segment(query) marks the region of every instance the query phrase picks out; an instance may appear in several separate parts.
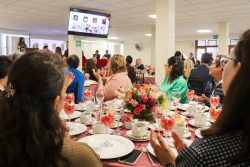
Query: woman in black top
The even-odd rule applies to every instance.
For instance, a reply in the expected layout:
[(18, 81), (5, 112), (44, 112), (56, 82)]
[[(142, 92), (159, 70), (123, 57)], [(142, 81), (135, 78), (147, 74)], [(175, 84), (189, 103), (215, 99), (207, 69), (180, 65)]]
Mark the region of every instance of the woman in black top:
[(250, 69), (250, 28), (241, 37), (235, 48), (234, 55), (228, 57), (229, 61), (225, 66), (223, 73), (223, 91), (225, 95), (223, 108), (221, 113), (216, 122), (208, 129), (202, 131), (203, 138), (195, 140), (188, 148), (186, 145), (174, 132), (173, 137), (175, 141), (175, 145), (180, 154), (176, 158), (171, 150), (167, 145), (161, 136), (153, 133), (150, 141), (158, 158), (160, 159), (162, 165), (166, 167), (179, 166), (186, 166), (190, 167), (196, 166), (213, 167), (222, 166), (227, 167), (238, 166), (236, 167), (250, 166), (250, 118), (249, 105), (250, 79), (249, 71)]
[(27, 47), (26, 43), (25, 45), (25, 41), (24, 37), (20, 37), (19, 40), (17, 47), (17, 50), (20, 52), (25, 52), (25, 51)]

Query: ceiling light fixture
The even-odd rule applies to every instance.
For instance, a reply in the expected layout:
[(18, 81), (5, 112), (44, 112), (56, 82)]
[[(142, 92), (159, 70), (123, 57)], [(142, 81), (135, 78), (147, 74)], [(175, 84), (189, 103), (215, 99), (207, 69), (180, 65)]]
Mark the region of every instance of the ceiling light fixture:
[(208, 29), (200, 29), (196, 31), (199, 33), (212, 33), (212, 30)]
[(150, 37), (153, 35), (150, 33), (146, 33), (145, 36)]
[(119, 37), (112, 36), (114, 37), (110, 36), (112, 37), (108, 37), (108, 39), (115, 40), (115, 39), (119, 39)]
[(152, 15), (148, 15), (148, 17), (155, 19), (157, 18), (156, 14), (150, 14)]

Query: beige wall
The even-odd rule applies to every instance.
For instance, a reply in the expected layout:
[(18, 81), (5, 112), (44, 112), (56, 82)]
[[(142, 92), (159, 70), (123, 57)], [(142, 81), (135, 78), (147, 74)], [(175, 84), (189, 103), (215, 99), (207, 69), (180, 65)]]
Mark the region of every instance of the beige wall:
[(127, 57), (125, 56), (130, 55), (134, 58), (133, 59), (132, 65), (135, 65), (135, 61), (136, 59), (141, 58), (144, 65), (150, 65), (151, 63), (151, 43), (137, 43), (140, 47), (141, 49), (140, 51), (136, 50), (135, 45), (136, 43), (124, 43), (124, 56)]

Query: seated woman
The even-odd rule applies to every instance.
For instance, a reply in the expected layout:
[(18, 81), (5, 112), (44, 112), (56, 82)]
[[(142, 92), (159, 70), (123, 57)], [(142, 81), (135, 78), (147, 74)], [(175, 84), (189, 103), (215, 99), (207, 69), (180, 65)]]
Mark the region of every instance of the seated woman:
[(168, 64), (166, 68), (166, 75), (163, 82), (161, 86), (161, 91), (165, 93), (166, 94), (171, 94), (174, 92), (181, 92), (181, 97), (180, 102), (183, 103), (187, 103), (188, 101), (186, 94), (188, 90), (187, 83), (186, 79), (183, 77), (184, 73), (183, 67), (183, 63), (179, 61), (177, 61), (175, 57), (170, 57), (168, 60)]
[(116, 54), (111, 57), (111, 58), (108, 65), (108, 69), (110, 72), (110, 76), (106, 81), (105, 86), (103, 86), (103, 82), (99, 72), (95, 73), (94, 73), (96, 77), (98, 80), (98, 90), (103, 90), (104, 92), (104, 101), (106, 101), (114, 99), (116, 97), (115, 92), (118, 88), (123, 87), (123, 88), (132, 87), (132, 84), (130, 79), (128, 76), (126, 69), (126, 64), (125, 60), (123, 56), (118, 54)]
[(1, 154), (0, 159), (0, 166), (13, 167), (17, 166), (48, 167), (63, 167), (67, 166), (76, 167), (88, 166), (95, 167), (101, 167), (102, 165), (98, 157), (92, 149), (86, 144), (69, 140), (65, 140), (65, 135), (66, 129), (59, 117), (59, 113), (63, 107), (65, 92), (66, 88), (69, 83), (68, 78), (65, 79), (64, 68), (63, 64), (60, 58), (56, 55), (44, 52), (32, 52), (24, 55), (15, 61), (11, 67), (8, 76), (7, 88), (5, 91), (5, 95), (0, 96), (0, 150)]
[(66, 91), (68, 93), (74, 93), (75, 95), (75, 102), (78, 103), (82, 102), (83, 100), (83, 94), (85, 79), (85, 77), (81, 71), (77, 70), (77, 69), (79, 65), (79, 59), (77, 55), (72, 55), (67, 59), (67, 63), (69, 67), (66, 72), (72, 72), (74, 75), (74, 79), (72, 83), (69, 86)]
[(225, 96), (222, 112), (214, 124), (209, 129), (201, 131), (203, 138), (195, 140), (189, 147), (173, 132), (173, 135), (175, 146), (179, 152), (178, 156), (176, 157), (161, 136), (154, 133), (151, 137), (151, 143), (157, 156), (165, 167), (184, 166), (231, 166), (237, 166), (241, 167), (250, 166), (250, 135), (249, 131), (250, 123), (249, 101), (250, 83), (250, 77), (249, 73), (250, 65), (250, 30), (247, 30), (241, 37), (235, 48), (234, 56), (229, 57), (229, 61), (225, 66), (223, 73), (223, 81), (222, 85)]
[(98, 69), (97, 68), (93, 60), (92, 59), (88, 59), (90, 60), (87, 60), (86, 65), (86, 70), (85, 71), (88, 75), (89, 73), (89, 78), (87, 78), (93, 80), (97, 81), (97, 79), (94, 74), (93, 69), (94, 71)]
[(12, 62), (7, 56), (0, 56), (0, 94), (3, 90), (4, 91), (7, 81), (7, 76), (8, 70)]

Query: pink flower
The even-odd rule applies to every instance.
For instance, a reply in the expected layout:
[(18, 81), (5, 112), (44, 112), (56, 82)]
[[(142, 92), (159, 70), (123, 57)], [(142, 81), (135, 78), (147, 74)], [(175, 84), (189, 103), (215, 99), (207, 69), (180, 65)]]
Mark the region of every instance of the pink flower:
[(127, 92), (126, 97), (128, 98), (132, 98), (132, 92)]
[(146, 109), (145, 105), (144, 104), (140, 104), (139, 106), (134, 109), (134, 114), (138, 115), (142, 112), (141, 111)]
[(141, 97), (142, 100), (145, 104), (148, 100), (148, 98), (146, 94), (142, 94)]
[(138, 102), (135, 100), (131, 100), (131, 104), (134, 108), (135, 107), (138, 105)]
[(140, 107), (136, 107), (134, 110), (134, 114), (139, 115), (140, 115), (141, 111)]
[(157, 106), (153, 106), (151, 109), (151, 112), (155, 112), (157, 110)]
[(154, 100), (156, 99), (156, 95), (155, 92), (150, 92), (149, 97), (149, 99)]

